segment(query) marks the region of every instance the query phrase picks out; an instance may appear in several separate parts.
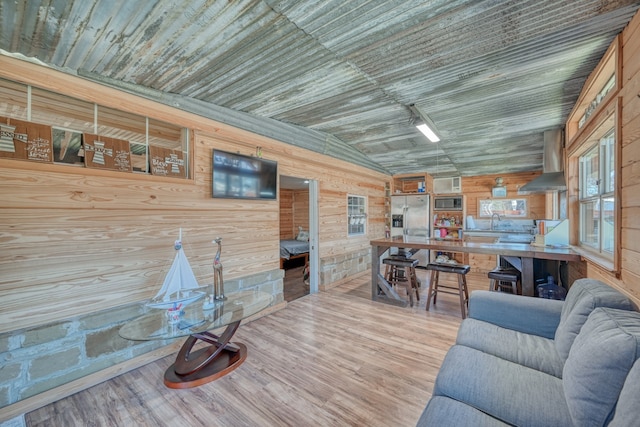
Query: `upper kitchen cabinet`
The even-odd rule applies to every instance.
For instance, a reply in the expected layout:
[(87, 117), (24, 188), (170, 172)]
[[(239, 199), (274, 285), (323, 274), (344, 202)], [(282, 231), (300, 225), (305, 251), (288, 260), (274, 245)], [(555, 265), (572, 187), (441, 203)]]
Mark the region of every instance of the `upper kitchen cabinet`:
[(420, 174), (401, 174), (393, 176), (393, 194), (402, 194), (423, 193), (432, 192), (433, 186), (433, 178), (429, 175), (425, 173)]
[(421, 174), (402, 174), (393, 176), (393, 194), (400, 194), (427, 193), (440, 194), (462, 194), (462, 180), (460, 176), (453, 177), (435, 178), (425, 172)]

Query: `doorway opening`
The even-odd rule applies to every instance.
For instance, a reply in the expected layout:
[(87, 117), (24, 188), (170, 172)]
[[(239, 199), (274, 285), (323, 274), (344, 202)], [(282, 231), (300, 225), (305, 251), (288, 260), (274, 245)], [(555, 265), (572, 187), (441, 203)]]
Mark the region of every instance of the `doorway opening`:
[(316, 248), (317, 236), (316, 218), (317, 206), (317, 183), (308, 179), (281, 175), (279, 200), (280, 206), (280, 260), (281, 268), (285, 270), (284, 283), (284, 299), (288, 302), (317, 291), (317, 260)]

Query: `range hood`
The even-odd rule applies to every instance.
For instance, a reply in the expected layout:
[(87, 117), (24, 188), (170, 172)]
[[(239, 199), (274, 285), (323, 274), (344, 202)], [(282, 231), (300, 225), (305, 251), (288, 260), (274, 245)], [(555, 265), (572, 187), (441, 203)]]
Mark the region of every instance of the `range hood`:
[(566, 183), (563, 170), (563, 159), (562, 155), (563, 143), (563, 133), (562, 129), (549, 130), (544, 132), (543, 163), (543, 174), (521, 187), (518, 191), (520, 193), (539, 193), (566, 190)]

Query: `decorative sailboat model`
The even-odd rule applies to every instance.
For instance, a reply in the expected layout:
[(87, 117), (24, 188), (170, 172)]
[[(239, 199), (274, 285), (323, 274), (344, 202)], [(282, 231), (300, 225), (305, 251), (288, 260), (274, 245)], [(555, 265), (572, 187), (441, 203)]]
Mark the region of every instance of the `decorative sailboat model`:
[(162, 286), (160, 290), (147, 305), (153, 308), (178, 310), (191, 303), (196, 301), (204, 296), (205, 292), (196, 290), (201, 288), (198, 284), (187, 258), (182, 247), (182, 233), (180, 228), (179, 239), (175, 241), (174, 246), (176, 253), (172, 264), (165, 278)]

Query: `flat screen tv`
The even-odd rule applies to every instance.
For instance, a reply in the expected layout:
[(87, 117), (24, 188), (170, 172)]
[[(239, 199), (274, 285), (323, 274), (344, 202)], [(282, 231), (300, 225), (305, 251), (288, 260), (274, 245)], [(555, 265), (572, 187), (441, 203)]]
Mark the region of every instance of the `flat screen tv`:
[(277, 162), (260, 158), (217, 150), (213, 150), (213, 182), (212, 197), (218, 198), (263, 199), (277, 199)]

